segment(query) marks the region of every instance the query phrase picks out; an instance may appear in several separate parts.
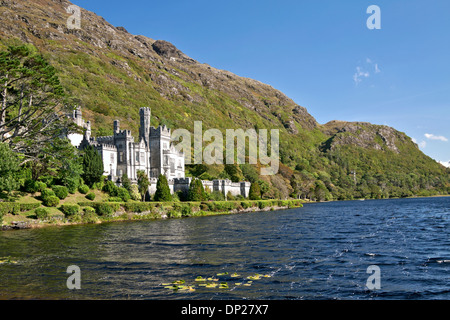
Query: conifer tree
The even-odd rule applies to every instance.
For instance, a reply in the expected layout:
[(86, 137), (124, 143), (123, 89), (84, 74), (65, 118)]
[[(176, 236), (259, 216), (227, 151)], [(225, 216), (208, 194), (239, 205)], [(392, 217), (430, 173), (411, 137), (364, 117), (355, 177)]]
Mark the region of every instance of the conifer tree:
[(163, 202), (167, 202), (172, 201), (172, 197), (168, 183), (166, 176), (165, 176), (161, 174), (158, 179), (154, 199), (156, 201)]
[(258, 182), (254, 182), (253, 184), (252, 182), (249, 192), (249, 199), (252, 200), (261, 200), (261, 192), (260, 187)]
[(201, 201), (205, 200), (205, 191), (202, 183), (200, 179), (193, 179), (191, 182), (189, 190), (188, 200), (191, 201)]
[(83, 169), (84, 173), (83, 173), (82, 177), (84, 181), (88, 186), (92, 187), (95, 182), (100, 182), (104, 172), (103, 161), (100, 155), (97, 151), (93, 146), (89, 146), (84, 149), (83, 160)]

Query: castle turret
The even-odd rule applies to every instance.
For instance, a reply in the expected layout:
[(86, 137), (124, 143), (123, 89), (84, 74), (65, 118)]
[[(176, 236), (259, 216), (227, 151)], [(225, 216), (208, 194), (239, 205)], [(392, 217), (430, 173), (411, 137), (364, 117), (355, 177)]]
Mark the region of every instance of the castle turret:
[(113, 127), (114, 125), (114, 132), (115, 134), (120, 132), (120, 121), (118, 120), (114, 120)]
[(147, 148), (148, 146), (149, 148), (150, 125), (151, 117), (151, 109), (149, 108), (140, 108), (140, 123), (139, 136), (140, 140), (144, 140)]

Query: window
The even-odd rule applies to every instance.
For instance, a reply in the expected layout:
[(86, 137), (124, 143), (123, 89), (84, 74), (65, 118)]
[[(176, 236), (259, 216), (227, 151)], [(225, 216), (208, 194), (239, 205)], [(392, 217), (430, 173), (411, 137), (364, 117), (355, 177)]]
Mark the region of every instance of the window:
[(137, 163), (141, 162), (140, 161), (140, 153), (138, 152), (136, 152), (136, 157), (135, 158)]
[(124, 160), (124, 152), (120, 151), (119, 154), (119, 161), (121, 164)]

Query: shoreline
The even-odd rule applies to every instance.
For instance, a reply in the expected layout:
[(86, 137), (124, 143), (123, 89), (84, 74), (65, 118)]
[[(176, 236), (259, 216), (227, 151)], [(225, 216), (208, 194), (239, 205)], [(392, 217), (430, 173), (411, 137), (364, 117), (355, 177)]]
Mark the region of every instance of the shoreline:
[[(298, 200), (247, 200), (243, 201), (191, 202), (157, 203), (152, 202), (140, 203), (117, 203), (109, 202), (87, 203), (83, 202), (79, 204), (80, 208), (105, 206), (115, 208), (114, 212), (110, 215), (106, 216), (99, 214), (99, 210), (96, 211), (97, 215), (94, 219), (88, 221), (78, 220), (72, 222), (70, 218), (59, 216), (55, 216), (48, 220), (13, 221), (8, 225), (1, 225), (0, 231), (12, 231), (44, 228), (53, 226), (58, 227), (78, 225), (97, 224), (112, 222), (120, 222), (143, 221), (175, 219), (179, 219), (193, 217), (242, 214), (254, 212), (264, 212), (300, 208), (308, 201)], [(131, 211), (126, 209), (135, 207), (139, 210)], [(228, 207), (226, 211), (223, 207)]]

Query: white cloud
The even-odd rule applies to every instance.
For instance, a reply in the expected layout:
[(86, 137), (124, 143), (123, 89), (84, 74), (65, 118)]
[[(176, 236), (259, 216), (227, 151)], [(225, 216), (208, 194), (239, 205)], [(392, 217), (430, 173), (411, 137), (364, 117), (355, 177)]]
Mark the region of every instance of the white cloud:
[(424, 149), (426, 146), (427, 145), (426, 141), (423, 141), (419, 142), (414, 138), (412, 138), (412, 141), (418, 145), (420, 149)]
[(353, 76), (353, 79), (356, 85), (360, 83), (361, 82), (363, 78), (368, 78), (370, 75), (370, 73), (365, 71), (360, 67), (356, 67), (356, 72)]
[(448, 140), (446, 137), (442, 136), (437, 136), (433, 134), (426, 133), (425, 136), (427, 139), (432, 140), (437, 140), (445, 142), (449, 141)]
[(375, 64), (375, 73), (380, 73), (381, 71), (378, 66), (378, 64)]
[(371, 74), (367, 71), (365, 70), (369, 70), (373, 69), (375, 74), (377, 74), (381, 72), (381, 70), (377, 62), (376, 64), (372, 59), (368, 58), (366, 58), (364, 64), (363, 62), (364, 68), (358, 65), (356, 68), (356, 72), (353, 76), (353, 80), (355, 83), (357, 85), (362, 82), (364, 78), (369, 78)]

